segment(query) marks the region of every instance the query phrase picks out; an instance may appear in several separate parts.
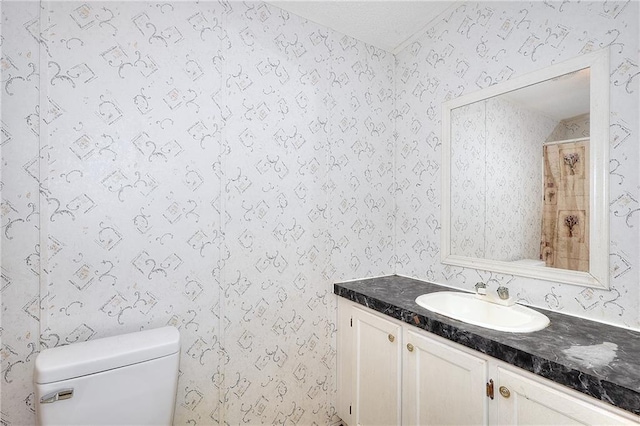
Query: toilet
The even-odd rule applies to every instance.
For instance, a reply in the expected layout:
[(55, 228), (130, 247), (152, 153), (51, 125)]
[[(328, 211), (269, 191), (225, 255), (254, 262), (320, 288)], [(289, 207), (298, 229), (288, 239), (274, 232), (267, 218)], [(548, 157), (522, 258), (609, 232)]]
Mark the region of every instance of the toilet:
[(36, 396), (37, 425), (172, 425), (177, 386), (180, 345), (179, 331), (172, 326), (155, 329), (77, 343), (44, 350), (36, 357), (34, 377)]

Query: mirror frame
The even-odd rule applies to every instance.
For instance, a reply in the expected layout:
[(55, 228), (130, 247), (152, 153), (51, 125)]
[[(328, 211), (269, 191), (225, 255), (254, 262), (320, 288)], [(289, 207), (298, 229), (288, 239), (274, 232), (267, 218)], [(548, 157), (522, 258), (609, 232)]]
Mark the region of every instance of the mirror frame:
[[(509, 80), (446, 102), (442, 106), (442, 153), (441, 262), (445, 264), (543, 280), (596, 288), (609, 289), (609, 134), (610, 112), (609, 99), (610, 85), (609, 48), (604, 48)], [(590, 68), (590, 176), (589, 189), (590, 193), (589, 206), (590, 210), (589, 271), (585, 272), (545, 267), (520, 265), (509, 262), (455, 255), (451, 251), (451, 111), (456, 108), (583, 69)]]

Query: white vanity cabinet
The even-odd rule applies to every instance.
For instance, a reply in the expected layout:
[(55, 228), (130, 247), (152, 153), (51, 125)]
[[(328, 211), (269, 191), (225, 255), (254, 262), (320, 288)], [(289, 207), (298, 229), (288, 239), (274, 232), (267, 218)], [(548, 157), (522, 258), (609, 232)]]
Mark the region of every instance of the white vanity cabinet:
[(487, 406), (485, 391), (487, 372), (487, 361), (429, 337), (428, 333), (349, 301), (339, 297), (338, 310), (338, 414), (347, 425), (366, 425), (471, 424), (478, 425), (487, 424)]
[(582, 424), (586, 425), (629, 424), (640, 425), (640, 417), (619, 409), (518, 368), (352, 302), (338, 296), (338, 346), (337, 350), (338, 378), (337, 413), (347, 425), (489, 425), (561, 425)]
[(500, 362), (494, 369), (497, 378), (496, 383), (495, 395), (497, 406), (495, 424), (509, 425), (613, 425), (640, 424), (640, 417), (612, 408), (607, 407), (601, 402), (572, 390), (564, 389), (554, 383)]
[(355, 307), (351, 311), (351, 324), (353, 344), (352, 365), (352, 379), (354, 399), (351, 405), (354, 424), (369, 425), (377, 424), (384, 425), (390, 425), (401, 424), (401, 338), (402, 329), (400, 325), (383, 317), (371, 313), (359, 308)]
[(436, 340), (414, 327), (404, 326), (405, 349), (403, 353), (402, 424), (407, 425), (486, 425), (488, 419), (486, 389), (488, 364), (486, 360), (470, 354)]

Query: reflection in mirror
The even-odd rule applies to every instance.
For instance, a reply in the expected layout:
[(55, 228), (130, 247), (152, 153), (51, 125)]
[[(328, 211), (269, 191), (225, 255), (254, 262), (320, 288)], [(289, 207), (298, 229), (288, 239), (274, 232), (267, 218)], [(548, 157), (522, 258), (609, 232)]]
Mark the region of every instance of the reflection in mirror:
[(451, 209), (452, 213), (451, 252), (456, 255), (525, 263), (587, 272), (589, 268), (588, 211), (589, 204), (588, 153), (589, 127), (589, 68), (456, 108), (451, 111)]
[(443, 104), (443, 173), (442, 262), (447, 264), (594, 287), (608, 288), (608, 185), (607, 181), (609, 112), (608, 107), (609, 85), (608, 50), (601, 50), (455, 99)]

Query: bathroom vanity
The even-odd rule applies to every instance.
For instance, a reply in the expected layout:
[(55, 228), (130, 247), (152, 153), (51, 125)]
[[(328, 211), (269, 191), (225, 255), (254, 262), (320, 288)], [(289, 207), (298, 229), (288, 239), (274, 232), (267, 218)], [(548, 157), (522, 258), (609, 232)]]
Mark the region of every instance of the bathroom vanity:
[(640, 333), (544, 310), (552, 322), (546, 329), (530, 333), (507, 333), (475, 326), (436, 314), (417, 305), (414, 301), (419, 295), (452, 289), (405, 277), (389, 276), (334, 284), (334, 291), (338, 296), (338, 414), (347, 425), (386, 424), (617, 424), (640, 424)]

